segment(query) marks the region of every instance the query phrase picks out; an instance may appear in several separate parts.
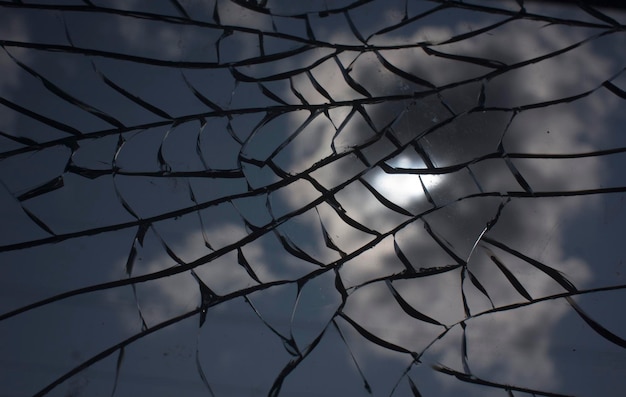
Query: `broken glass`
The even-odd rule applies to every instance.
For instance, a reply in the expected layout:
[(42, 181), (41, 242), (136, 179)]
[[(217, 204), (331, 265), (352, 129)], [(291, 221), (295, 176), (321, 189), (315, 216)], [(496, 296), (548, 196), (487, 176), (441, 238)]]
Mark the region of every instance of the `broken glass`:
[(2, 220), (0, 235), (0, 394), (10, 396), (201, 396), (357, 396), (565, 396), (618, 395), (626, 386), (626, 328), (621, 307), (626, 288), (622, 235), (626, 214), (625, 152), (626, 46), (625, 10), (590, 1), (566, 4), (524, 1), (395, 1), (173, 0), (167, 2), (104, 0), (44, 1), (0, 1), (0, 193)]

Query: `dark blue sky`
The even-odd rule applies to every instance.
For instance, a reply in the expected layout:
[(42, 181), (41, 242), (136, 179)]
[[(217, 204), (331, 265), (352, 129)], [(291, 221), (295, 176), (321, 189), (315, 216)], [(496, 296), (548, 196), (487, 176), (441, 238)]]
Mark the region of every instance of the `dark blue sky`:
[(78, 1), (0, 2), (0, 185), (0, 396), (31, 396), (52, 385), (49, 396), (205, 395), (224, 396), (462, 395), (471, 396), (535, 395), (617, 396), (624, 387), (626, 325), (621, 314), (626, 271), (621, 239), (626, 214), (624, 168), (625, 13), (530, 2), (522, 13), (517, 2), (366, 1), (262, 2), (211, 1)]

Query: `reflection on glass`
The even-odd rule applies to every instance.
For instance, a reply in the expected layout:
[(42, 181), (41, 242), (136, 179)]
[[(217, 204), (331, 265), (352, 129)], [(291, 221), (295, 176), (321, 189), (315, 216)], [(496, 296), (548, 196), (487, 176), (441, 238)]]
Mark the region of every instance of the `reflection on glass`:
[(622, 227), (626, 214), (624, 168), (625, 14), (621, 8), (600, 8), (591, 1), (573, 5), (510, 1), (309, 1), (94, 1), (0, 2), (0, 27), (0, 198), (2, 202), (0, 302), (0, 395), (118, 396), (145, 395), (276, 396), (447, 396), (614, 395), (625, 388), (626, 330), (620, 306), (625, 291)]

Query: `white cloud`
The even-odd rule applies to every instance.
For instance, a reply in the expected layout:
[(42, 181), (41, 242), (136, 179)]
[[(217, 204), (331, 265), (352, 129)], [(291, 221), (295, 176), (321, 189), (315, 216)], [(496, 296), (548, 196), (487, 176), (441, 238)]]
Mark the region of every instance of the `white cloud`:
[[(480, 317), (467, 321), (471, 368), (480, 374), (496, 374), (502, 381), (550, 389), (558, 386), (553, 359), (549, 352), (554, 337), (552, 331), (569, 309), (559, 302), (538, 304), (524, 309)], [(590, 281), (590, 266), (580, 259), (570, 257), (563, 249), (563, 222), (587, 206), (593, 207), (598, 200), (591, 197), (537, 200), (530, 205), (523, 201), (506, 207), (500, 223), (490, 234), (507, 242), (521, 251), (563, 272), (578, 286)], [(488, 84), (488, 102), (503, 107), (502, 100), (521, 105), (548, 100), (595, 87), (610, 75), (612, 61), (599, 55), (591, 42), (566, 55), (497, 78), (498, 84)], [(584, 152), (593, 148), (585, 139), (591, 130), (601, 136), (609, 126), (602, 125), (602, 118), (587, 119), (580, 111), (582, 105), (571, 104), (534, 112), (520, 113), (505, 136), (505, 148), (511, 152), (544, 153)], [(425, 347), (432, 335), (397, 308), (384, 284), (373, 284), (357, 290), (349, 297), (346, 311), (363, 326), (380, 337), (403, 346)], [(582, 33), (573, 36), (557, 29), (528, 33), (524, 24), (512, 24), (495, 33), (492, 41), (459, 43), (467, 54), (502, 56), (509, 59), (522, 60), (563, 47), (582, 37)], [(547, 162), (531, 160), (520, 166), (532, 185), (544, 190), (574, 190), (597, 185), (603, 169), (599, 159), (592, 158), (578, 162), (574, 178), (570, 168), (557, 161)], [(404, 289), (403, 298), (429, 310), (430, 316), (451, 324), (463, 319), (458, 272), (452, 272), (447, 276), (428, 277), (432, 282), (415, 282), (415, 287)], [(403, 270), (394, 258), (392, 241), (389, 237), (377, 246), (344, 265), (342, 275), (348, 286)], [(497, 304), (524, 301), (490, 261), (479, 246), (468, 267), (481, 277)], [(417, 185), (411, 176), (385, 176), (381, 172), (374, 180), (378, 190), (397, 204), (406, 205), (422, 198), (423, 193), (407, 185)], [(388, 217), (380, 215), (380, 205), (373, 197), (360, 194), (348, 195), (340, 194), (354, 212), (347, 212), (380, 231), (387, 230)], [(548, 275), (530, 271), (531, 265), (518, 263), (515, 267), (518, 277), (534, 298), (563, 291)], [(419, 67), (421, 76), (430, 82), (462, 77), (465, 72), (415, 66), (414, 61), (400, 50), (385, 57), (408, 72)], [(324, 221), (327, 228), (334, 231), (334, 237), (346, 246), (354, 247), (368, 242), (336, 216), (326, 216)], [(429, 358), (460, 368), (459, 342), (448, 343), (445, 337), (433, 346)], [(422, 236), (406, 231), (404, 241), (412, 241), (410, 251), (435, 260), (439, 258)], [(439, 41), (452, 35), (449, 27), (428, 27), (419, 31), (406, 41), (426, 40)], [(605, 113), (615, 110), (616, 102), (593, 96), (589, 101)], [(312, 163), (318, 152), (310, 152), (309, 156), (294, 156), (293, 168)], [(501, 171), (494, 169), (485, 173), (491, 184), (503, 184)], [(376, 73), (360, 74), (357, 69), (351, 75), (358, 83), (377, 78)], [(447, 176), (430, 176), (441, 180), (431, 191), (450, 189), (446, 184)], [(469, 291), (468, 296), (481, 308), (480, 293)], [(443, 229), (453, 229), (458, 219), (450, 217)], [(461, 138), (448, 144), (463, 146), (465, 141)], [(465, 236), (471, 242), (479, 237), (477, 233)], [(497, 202), (492, 207), (489, 217), (493, 217), (497, 210)], [(466, 109), (476, 106), (476, 102), (465, 102)], [(553, 130), (547, 139), (542, 138), (548, 128)], [(444, 266), (445, 262), (433, 262), (431, 266)], [(342, 80), (340, 73), (334, 73), (334, 80)], [(589, 67), (588, 59), (593, 59), (593, 67)], [(479, 135), (464, 139), (482, 139)], [(473, 288), (467, 280), (466, 288)], [(341, 83), (331, 84), (336, 89)], [(320, 144), (319, 151), (327, 150)]]

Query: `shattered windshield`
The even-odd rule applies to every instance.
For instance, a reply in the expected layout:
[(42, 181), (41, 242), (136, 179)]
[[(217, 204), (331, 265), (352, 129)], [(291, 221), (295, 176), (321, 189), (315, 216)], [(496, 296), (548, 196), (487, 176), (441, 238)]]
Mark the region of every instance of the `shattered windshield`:
[(17, 0), (0, 2), (0, 396), (423, 396), (617, 396), (626, 389), (626, 354), (624, 225), (626, 221), (626, 72), (626, 11), (591, 2), (395, 0), (169, 0)]

